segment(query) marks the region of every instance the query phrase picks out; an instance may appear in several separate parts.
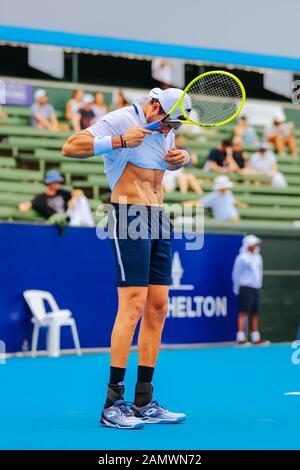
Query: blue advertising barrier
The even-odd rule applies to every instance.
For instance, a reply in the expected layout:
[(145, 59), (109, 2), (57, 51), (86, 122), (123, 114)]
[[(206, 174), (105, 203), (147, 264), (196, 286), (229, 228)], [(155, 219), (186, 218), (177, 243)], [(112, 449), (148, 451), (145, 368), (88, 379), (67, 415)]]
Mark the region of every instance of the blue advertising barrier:
[[(109, 347), (110, 335), (117, 309), (117, 298), (115, 284), (115, 267), (109, 240), (98, 240), (95, 229), (83, 228), (67, 228), (62, 236), (55, 227), (9, 224), (0, 224), (0, 284), (1, 288), (0, 305), (0, 339), (6, 343), (6, 352), (14, 352), (23, 350), (30, 346), (32, 332), (31, 314), (21, 294), (28, 289), (39, 289), (51, 291), (60, 307), (70, 309), (76, 321), (82, 348)], [(241, 245), (241, 237), (237, 235), (220, 235), (206, 234), (204, 242), (204, 247), (198, 251), (186, 250), (184, 240), (174, 240), (172, 284), (170, 291), (169, 310), (163, 335), (163, 344), (175, 344), (221, 342), (234, 340), (236, 331), (237, 301), (232, 292), (231, 272), (234, 260)], [(61, 348), (73, 348), (73, 342), (68, 328), (63, 328)], [(39, 349), (45, 349), (45, 333), (39, 341)]]

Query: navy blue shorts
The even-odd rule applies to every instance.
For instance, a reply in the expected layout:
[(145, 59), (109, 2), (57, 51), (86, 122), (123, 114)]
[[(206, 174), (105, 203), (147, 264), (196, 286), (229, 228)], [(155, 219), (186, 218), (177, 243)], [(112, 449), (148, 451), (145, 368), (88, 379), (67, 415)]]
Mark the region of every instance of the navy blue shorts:
[(148, 286), (149, 284), (158, 285), (170, 285), (171, 283), (173, 229), (169, 217), (166, 213), (163, 208), (154, 206), (131, 205), (121, 204), (113, 204), (109, 210), (108, 227), (109, 236), (112, 246), (116, 263), (117, 279), (117, 286)]
[(259, 310), (259, 289), (254, 288), (246, 286), (241, 286), (239, 290), (239, 311), (242, 312), (249, 314), (257, 314)]

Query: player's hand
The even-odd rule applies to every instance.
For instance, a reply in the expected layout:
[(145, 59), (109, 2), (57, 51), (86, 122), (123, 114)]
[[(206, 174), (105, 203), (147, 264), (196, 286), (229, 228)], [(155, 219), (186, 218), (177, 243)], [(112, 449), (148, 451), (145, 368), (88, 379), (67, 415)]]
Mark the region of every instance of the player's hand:
[(129, 148), (137, 147), (137, 146), (141, 145), (143, 141), (146, 134), (152, 134), (152, 131), (143, 128), (139, 126), (135, 126), (133, 127), (128, 129), (123, 136), (123, 138), (126, 142), (126, 146)]
[(186, 152), (183, 151), (179, 149), (173, 148), (169, 150), (164, 159), (166, 161), (171, 164), (175, 165), (182, 166), (186, 163), (187, 156)]

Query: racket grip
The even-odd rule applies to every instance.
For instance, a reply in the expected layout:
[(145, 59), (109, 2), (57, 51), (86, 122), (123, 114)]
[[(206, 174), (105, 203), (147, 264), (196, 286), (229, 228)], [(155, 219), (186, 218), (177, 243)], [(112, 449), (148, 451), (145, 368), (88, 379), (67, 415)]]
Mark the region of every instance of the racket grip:
[(144, 126), (145, 129), (153, 131), (159, 129), (161, 126), (161, 121), (155, 121), (151, 123), (146, 126)]

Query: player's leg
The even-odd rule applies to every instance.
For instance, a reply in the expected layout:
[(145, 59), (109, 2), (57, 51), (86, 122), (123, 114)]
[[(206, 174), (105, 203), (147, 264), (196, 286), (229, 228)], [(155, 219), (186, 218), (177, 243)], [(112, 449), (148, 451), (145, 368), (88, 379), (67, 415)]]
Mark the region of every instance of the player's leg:
[(153, 400), (153, 395), (152, 379), (161, 341), (161, 337), (167, 312), (169, 286), (163, 285), (150, 285), (148, 291), (147, 301), (143, 315), (138, 340), (138, 352), (139, 356), (138, 377), (135, 392), (134, 404), (132, 409), (136, 417), (142, 419), (145, 423), (152, 424), (172, 424), (181, 422), (185, 420), (185, 415), (182, 413), (173, 413), (158, 404), (157, 400)]
[(149, 279), (149, 286), (146, 304), (142, 319), (138, 342), (139, 359), (138, 376), (138, 381), (136, 386), (134, 404), (132, 408), (134, 414), (145, 422), (153, 424), (156, 423), (177, 423), (183, 421), (186, 416), (182, 413), (173, 413), (160, 406), (152, 397), (153, 390), (152, 383), (153, 374), (159, 350), (162, 332), (167, 312), (169, 286), (171, 282), (172, 250), (172, 232), (169, 219), (162, 213), (160, 216), (160, 231), (158, 239), (153, 240), (151, 248), (151, 261)]
[(130, 410), (128, 410), (124, 401), (124, 380), (127, 362), (135, 329), (146, 304), (149, 274), (150, 254), (151, 245), (149, 240), (130, 238), (127, 228), (132, 218), (121, 218), (121, 211), (127, 211), (127, 207), (115, 205), (110, 214), (113, 223), (111, 240), (116, 262), (118, 293), (118, 311), (111, 337), (111, 368), (106, 401), (101, 418), (101, 422), (109, 426), (124, 428), (131, 428), (140, 427), (143, 423), (136, 419)]
[[(141, 323), (138, 340), (138, 384), (145, 383), (151, 384), (155, 366), (160, 346), (161, 338), (168, 306), (168, 296), (169, 286), (163, 285), (149, 285), (147, 300)], [(148, 391), (142, 390), (141, 391), (137, 385), (135, 399), (136, 406), (144, 406), (150, 402), (152, 398), (152, 387), (148, 387)]]
[(119, 287), (118, 292), (118, 296), (119, 306), (111, 337), (111, 359), (110, 376), (107, 393), (106, 402), (101, 417), (101, 422), (108, 426), (122, 428), (135, 428), (142, 427), (142, 423), (136, 419), (130, 410), (128, 410), (124, 401), (124, 382), (126, 367), (134, 333), (138, 322), (143, 312), (147, 296), (147, 287), (137, 287)]

